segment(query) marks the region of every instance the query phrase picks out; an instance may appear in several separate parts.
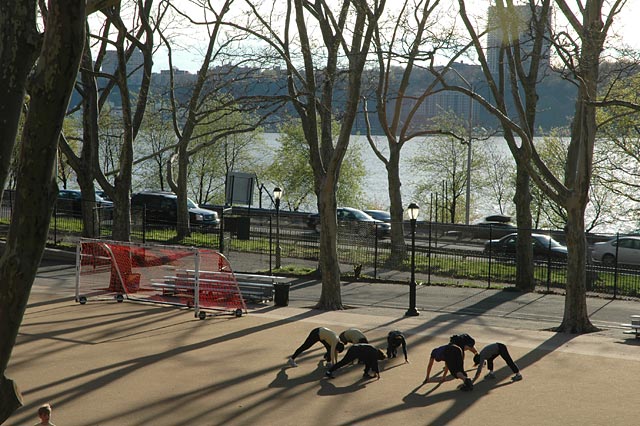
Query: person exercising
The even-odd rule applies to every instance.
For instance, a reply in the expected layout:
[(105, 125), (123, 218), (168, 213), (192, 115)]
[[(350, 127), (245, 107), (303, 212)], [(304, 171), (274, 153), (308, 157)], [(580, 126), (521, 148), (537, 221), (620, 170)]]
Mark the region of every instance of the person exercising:
[(345, 344), (350, 343), (354, 344), (359, 343), (368, 343), (368, 339), (366, 337), (359, 329), (354, 328), (350, 328), (343, 331), (339, 336), (340, 341)]
[(511, 379), (513, 381), (517, 381), (522, 380), (522, 376), (518, 367), (512, 359), (505, 344), (495, 342), (484, 347), (479, 353), (474, 356), (474, 365), (478, 365), (477, 370), (473, 379), (474, 383), (480, 376), (485, 360), (487, 364), (488, 372), (484, 379), (494, 379), (495, 377), (493, 372), (494, 366), (494, 359), (499, 356), (503, 358), (514, 374)]
[(320, 342), (325, 346), (326, 350), (324, 357), (328, 364), (334, 365), (337, 361), (337, 354), (344, 350), (344, 344), (339, 339), (338, 335), (333, 331), (324, 327), (319, 327), (312, 330), (309, 334), (307, 338), (288, 360), (288, 364), (292, 367), (297, 367), (297, 363), (295, 362), (295, 358), (318, 342)]
[[(369, 344), (362, 344), (358, 343), (349, 347), (344, 357), (338, 363), (331, 366), (325, 374), (329, 378), (333, 378), (333, 372), (346, 365), (350, 364), (356, 360), (365, 365), (363, 377), (368, 378), (380, 378), (378, 361), (386, 359), (383, 351)], [(370, 370), (374, 373), (374, 377), (369, 374)]]
[(404, 336), (402, 332), (397, 330), (389, 331), (387, 338), (387, 358), (396, 358), (398, 349), (401, 345), (404, 354), (405, 362), (408, 363), (408, 358), (406, 346), (406, 341)]
[(429, 381), (430, 374), (434, 361), (445, 361), (445, 366), (440, 383), (444, 382), (448, 371), (450, 371), (453, 377), (462, 380), (464, 384), (459, 388), (465, 391), (469, 391), (473, 389), (473, 381), (469, 378), (468, 378), (463, 366), (463, 349), (459, 346), (452, 344), (445, 345), (435, 348), (431, 353), (427, 369), (426, 376), (423, 383), (428, 383)]
[(470, 351), (476, 355), (479, 354), (478, 353), (475, 347), (475, 340), (469, 334), (463, 333), (464, 334), (454, 335), (450, 337), (450, 341), (449, 343), (460, 347), (463, 351), (462, 356), (464, 361), (465, 354), (464, 351)]

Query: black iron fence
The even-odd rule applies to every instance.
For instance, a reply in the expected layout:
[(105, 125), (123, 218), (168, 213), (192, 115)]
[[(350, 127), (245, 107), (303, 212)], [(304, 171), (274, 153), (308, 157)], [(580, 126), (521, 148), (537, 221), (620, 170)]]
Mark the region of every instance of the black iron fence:
[[(307, 214), (282, 212), (277, 230), (274, 210), (235, 209), (220, 210), (221, 225), (213, 229), (194, 229), (188, 237), (178, 241), (175, 225), (132, 223), (131, 241), (178, 244), (214, 248), (224, 253), (231, 262), (245, 262), (241, 270), (266, 271), (275, 268), (276, 244), (280, 246), (281, 266), (285, 268), (305, 266), (311, 268), (318, 266), (319, 248), (319, 232), (307, 223)], [(417, 281), (425, 284), (450, 283), (463, 284), (472, 281), (477, 285), (496, 286), (514, 285), (516, 277), (515, 248), (511, 246), (500, 246), (496, 240), (514, 233), (517, 229), (503, 225), (470, 226), (423, 222), (416, 222), (415, 272)], [(403, 224), (405, 244), (394, 248), (387, 234), (387, 229), (375, 224), (361, 222), (339, 223), (337, 243), (341, 270), (345, 276), (365, 276), (375, 279), (407, 280), (410, 272), (411, 228), (408, 221)], [(640, 296), (640, 242), (638, 242), (638, 257), (624, 264), (615, 257), (608, 257), (606, 262), (589, 259), (586, 272), (588, 291), (618, 296)], [(534, 251), (534, 277), (536, 286), (549, 290), (562, 290), (566, 284), (566, 256), (560, 251)], [(82, 220), (76, 215), (56, 210), (49, 230), (49, 245), (74, 247), (82, 233)], [(109, 214), (100, 210), (95, 215), (100, 238), (111, 238), (111, 223)], [(564, 245), (564, 234), (560, 231), (533, 231), (538, 234), (551, 237), (560, 244)], [(0, 213), (0, 222), (4, 224), (5, 233), (10, 220), (11, 208), (3, 203)], [(590, 246), (598, 242), (622, 237), (614, 235), (587, 235)], [(246, 264), (247, 254), (251, 254), (251, 265)], [(491, 239), (497, 244), (487, 244)]]

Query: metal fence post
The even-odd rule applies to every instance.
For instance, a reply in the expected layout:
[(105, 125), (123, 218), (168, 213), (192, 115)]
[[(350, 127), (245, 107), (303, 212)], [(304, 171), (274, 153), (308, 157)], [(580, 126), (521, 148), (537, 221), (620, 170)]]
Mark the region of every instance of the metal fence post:
[(547, 258), (547, 292), (551, 291), (550, 290), (551, 274), (551, 235), (549, 235), (548, 249)]
[(146, 242), (146, 204), (143, 204), (142, 217), (142, 239), (144, 245)]
[(492, 237), (492, 226), (490, 223), (489, 228), (489, 242), (488, 246), (489, 250), (488, 269), (488, 284), (487, 288), (490, 288), (491, 284), (492, 254), (492, 250), (493, 246), (491, 242), (493, 238)]
[(619, 233), (620, 232), (616, 233), (616, 251), (615, 255), (614, 284), (614, 298), (615, 298), (617, 294), (618, 274), (618, 267), (619, 261), (618, 263), (619, 247)]
[(374, 279), (377, 279), (377, 268), (378, 248), (378, 223), (375, 223), (374, 245)]

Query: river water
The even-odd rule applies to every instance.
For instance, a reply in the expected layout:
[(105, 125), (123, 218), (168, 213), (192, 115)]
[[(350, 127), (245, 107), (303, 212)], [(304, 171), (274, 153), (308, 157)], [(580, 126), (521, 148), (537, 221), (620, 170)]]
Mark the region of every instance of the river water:
[[(375, 208), (389, 210), (389, 199), (387, 173), (383, 163), (378, 159), (369, 145), (365, 136), (353, 135), (349, 144), (359, 146), (366, 172), (363, 187), (363, 191), (367, 200), (367, 206), (350, 206), (358, 208)], [(409, 204), (412, 200), (416, 185), (424, 178), (413, 170), (410, 160), (417, 155), (427, 153), (431, 149), (429, 141), (434, 139), (430, 138), (417, 138), (405, 144), (401, 153), (400, 169), (401, 189), (404, 203)], [(471, 213), (472, 223), (475, 215), (476, 219), (485, 215), (499, 213), (488, 201), (474, 207), (479, 211)], [(493, 145), (501, 155), (510, 156), (506, 142), (501, 138), (493, 138), (481, 143)], [(268, 149), (274, 149), (279, 146), (278, 133), (264, 133), (264, 139)], [(388, 151), (388, 145), (385, 136), (374, 136), (378, 149), (386, 155)], [(305, 210), (315, 210), (315, 205), (305, 206)], [(459, 208), (464, 209), (464, 205)]]

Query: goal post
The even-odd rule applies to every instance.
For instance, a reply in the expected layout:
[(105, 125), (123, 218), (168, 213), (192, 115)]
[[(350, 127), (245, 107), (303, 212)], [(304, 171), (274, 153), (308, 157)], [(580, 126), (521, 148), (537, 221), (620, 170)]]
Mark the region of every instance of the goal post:
[(207, 310), (224, 311), (239, 316), (247, 312), (247, 308), (231, 266), (225, 256), (214, 250), (189, 247), (145, 244), (81, 238), (76, 257), (76, 301), (83, 304), (92, 299), (115, 298), (119, 303), (125, 299), (182, 306), (194, 308), (196, 317), (205, 318)]

